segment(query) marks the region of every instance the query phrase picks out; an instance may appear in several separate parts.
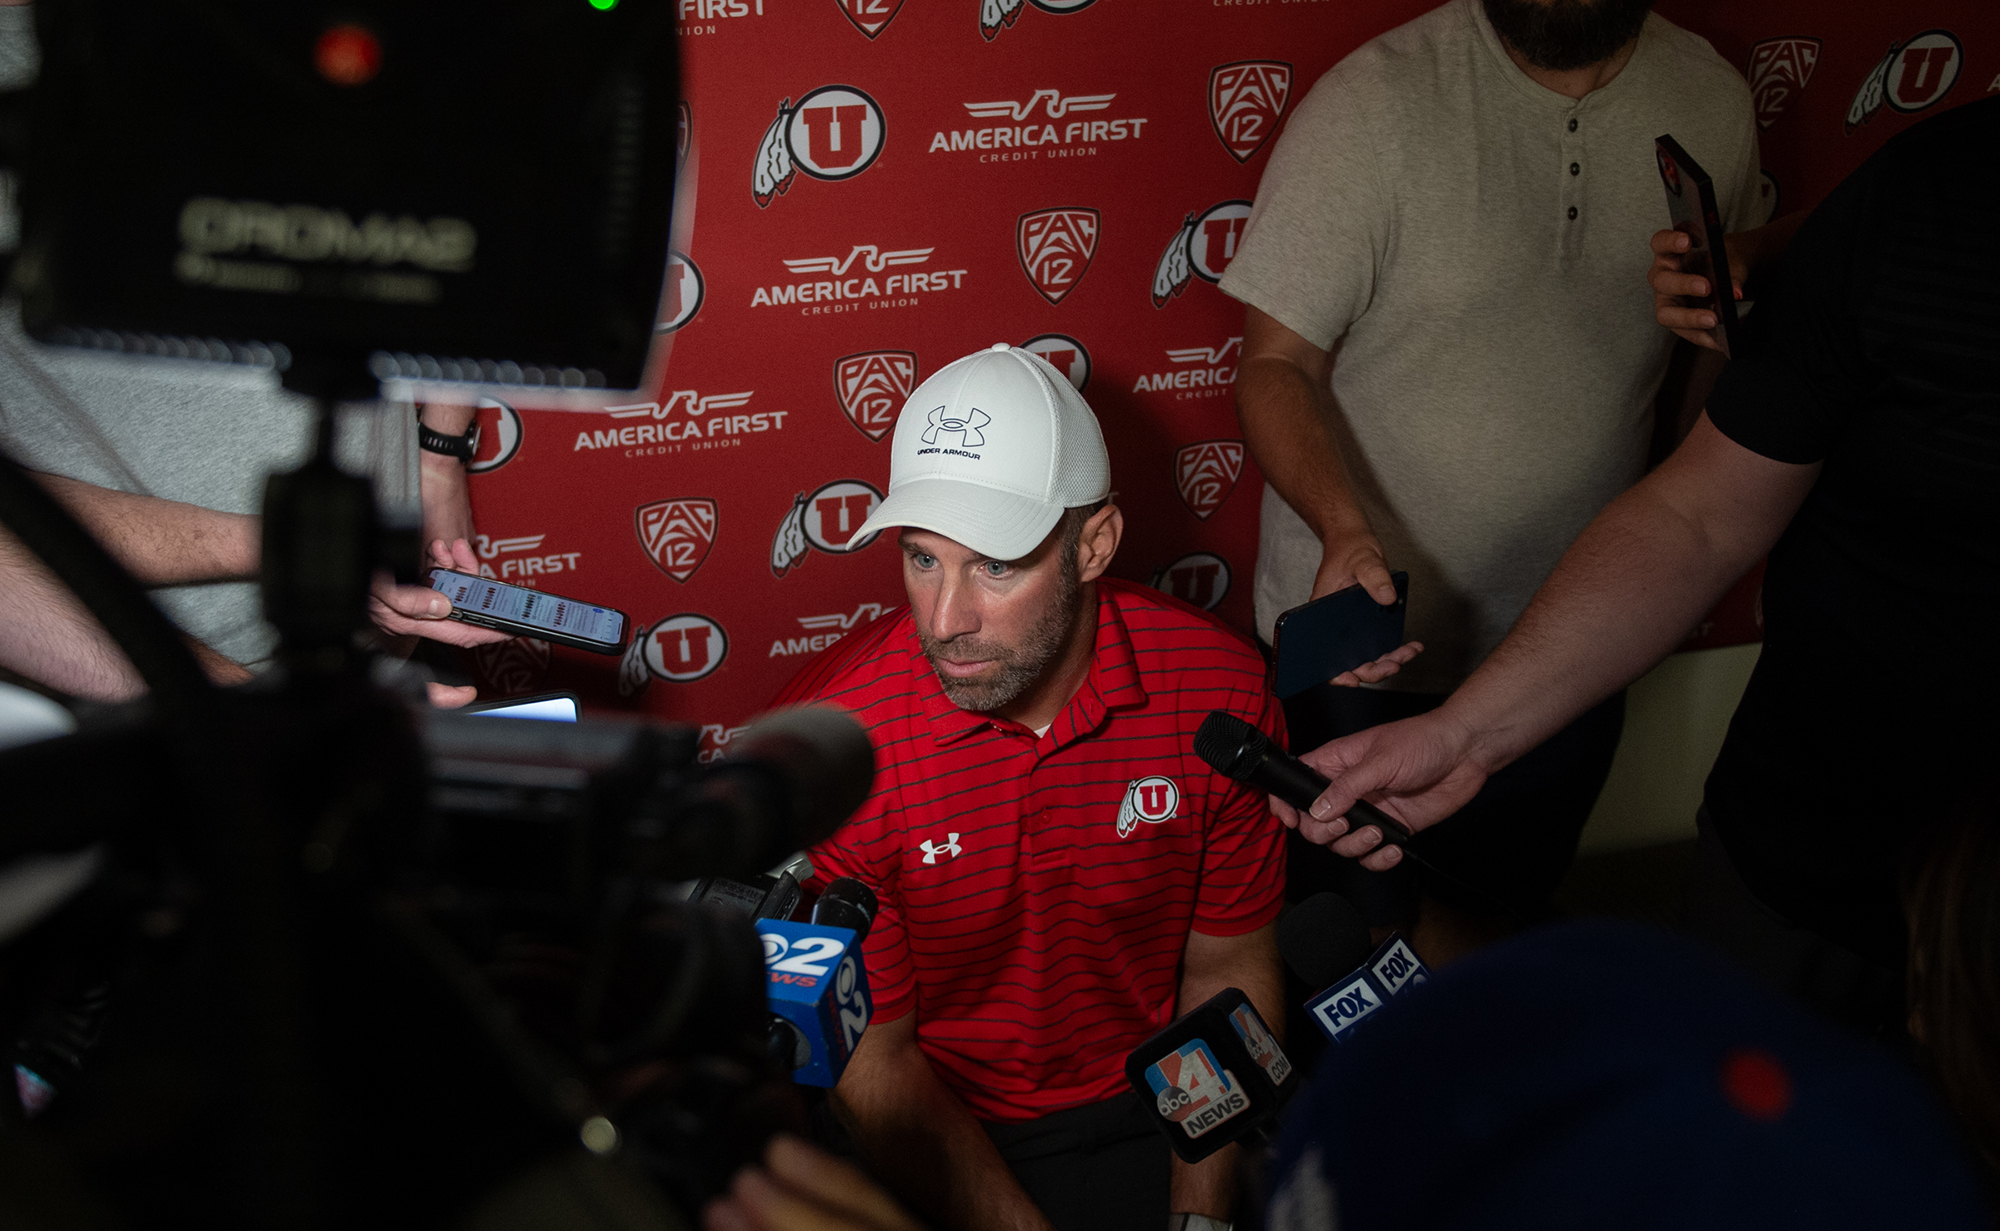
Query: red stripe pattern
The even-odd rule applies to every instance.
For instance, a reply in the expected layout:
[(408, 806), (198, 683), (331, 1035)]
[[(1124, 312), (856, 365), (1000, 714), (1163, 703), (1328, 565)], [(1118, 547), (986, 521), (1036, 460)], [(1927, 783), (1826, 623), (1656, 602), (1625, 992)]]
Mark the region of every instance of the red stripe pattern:
[(1125, 1054), (1172, 1019), (1186, 934), (1239, 935), (1268, 924), (1278, 914), (1285, 877), (1282, 835), (1261, 794), (1214, 773), (1191, 751), (1195, 729), (1213, 708), (1252, 720), (1283, 747), (1283, 719), (1254, 646), (1194, 608), (1130, 582), (1099, 580), (1099, 623), (1092, 672), (1045, 734), (952, 705), (923, 655), (907, 608), (832, 647), (783, 690), (777, 705), (826, 704), (851, 711), (871, 734), (879, 761), (874, 796), (834, 838), (811, 851), (817, 886), (850, 875), (876, 888), (882, 907), (863, 950), (879, 1021), (917, 1011), (919, 1043), (941, 1077), (982, 1120), (1019, 1121), (1109, 1098), (1125, 1087)]

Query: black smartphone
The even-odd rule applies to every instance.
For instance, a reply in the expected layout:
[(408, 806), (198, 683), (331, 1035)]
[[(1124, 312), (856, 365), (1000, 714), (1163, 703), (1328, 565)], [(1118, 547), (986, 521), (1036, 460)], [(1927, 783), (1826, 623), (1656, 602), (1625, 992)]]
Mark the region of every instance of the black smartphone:
[(629, 621), (625, 614), (614, 609), (441, 568), (430, 570), (431, 586), (452, 602), (451, 619), (606, 655), (618, 655), (624, 648)]
[(1689, 248), (1682, 258), (1682, 271), (1709, 279), (1711, 293), (1698, 305), (1714, 313), (1717, 323), (1710, 333), (1727, 357), (1733, 354), (1738, 334), (1738, 317), (1722, 225), (1711, 178), (1669, 134), (1656, 138), (1656, 159), (1666, 193), (1673, 229), (1689, 235)]
[(1404, 644), (1409, 575), (1401, 571), (1390, 574), (1398, 596), (1393, 604), (1381, 605), (1358, 583), (1282, 613), (1275, 621), (1273, 689), (1280, 698), (1287, 698), (1379, 658)]

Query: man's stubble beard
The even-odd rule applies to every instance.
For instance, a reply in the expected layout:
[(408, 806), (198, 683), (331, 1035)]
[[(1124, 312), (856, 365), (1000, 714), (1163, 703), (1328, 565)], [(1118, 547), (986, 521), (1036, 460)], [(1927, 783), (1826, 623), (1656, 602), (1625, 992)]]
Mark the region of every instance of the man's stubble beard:
[[(947, 643), (937, 641), (919, 626), (919, 642), (949, 700), (960, 709), (975, 712), (990, 712), (1007, 705), (1028, 689), (1062, 650), (1076, 619), (1081, 589), (1076, 576), (1076, 545), (1066, 543), (1061, 563), (1059, 588), (1054, 600), (1017, 647), (1007, 647), (970, 637), (958, 637)], [(1001, 665), (997, 677), (979, 681), (953, 679), (937, 668), (942, 652), (950, 662), (989, 659)]]
[(1513, 49), (1538, 68), (1553, 71), (1577, 70), (1605, 60), (1638, 35), (1654, 0), (1555, 0), (1546, 6), (1530, 0), (1481, 0), (1489, 22)]

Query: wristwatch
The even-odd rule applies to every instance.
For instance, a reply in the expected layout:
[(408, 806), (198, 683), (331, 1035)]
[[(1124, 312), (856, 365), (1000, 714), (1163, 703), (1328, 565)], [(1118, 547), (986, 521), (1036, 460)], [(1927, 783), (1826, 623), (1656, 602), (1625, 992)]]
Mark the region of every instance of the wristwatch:
[(1232, 1231), (1233, 1223), (1202, 1214), (1192, 1213), (1171, 1213), (1168, 1218), (1167, 1231)]
[(461, 436), (451, 436), (437, 431), (423, 424), (421, 417), (424, 408), (420, 405), (415, 408), (418, 419), (418, 443), (423, 450), (456, 458), (462, 462), (469, 462), (475, 454), (478, 437), (478, 424), (476, 419)]

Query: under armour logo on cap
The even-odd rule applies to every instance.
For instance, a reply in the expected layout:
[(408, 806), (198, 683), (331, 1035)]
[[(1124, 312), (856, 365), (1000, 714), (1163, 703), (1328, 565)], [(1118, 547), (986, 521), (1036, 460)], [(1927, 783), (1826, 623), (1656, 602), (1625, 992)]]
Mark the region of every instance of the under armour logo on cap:
[(979, 447), (986, 444), (982, 429), (991, 424), (991, 417), (982, 410), (971, 408), (968, 417), (958, 417), (949, 413), (945, 406), (937, 406), (930, 411), (927, 418), (928, 426), (920, 437), (925, 445), (937, 445), (940, 434), (960, 437), (959, 446), (963, 448)]
[(928, 840), (921, 842), (919, 847), (924, 853), (923, 864), (935, 864), (940, 853), (954, 858), (963, 851), (958, 841), (959, 833), (952, 832), (947, 834), (947, 842), (940, 846)]

